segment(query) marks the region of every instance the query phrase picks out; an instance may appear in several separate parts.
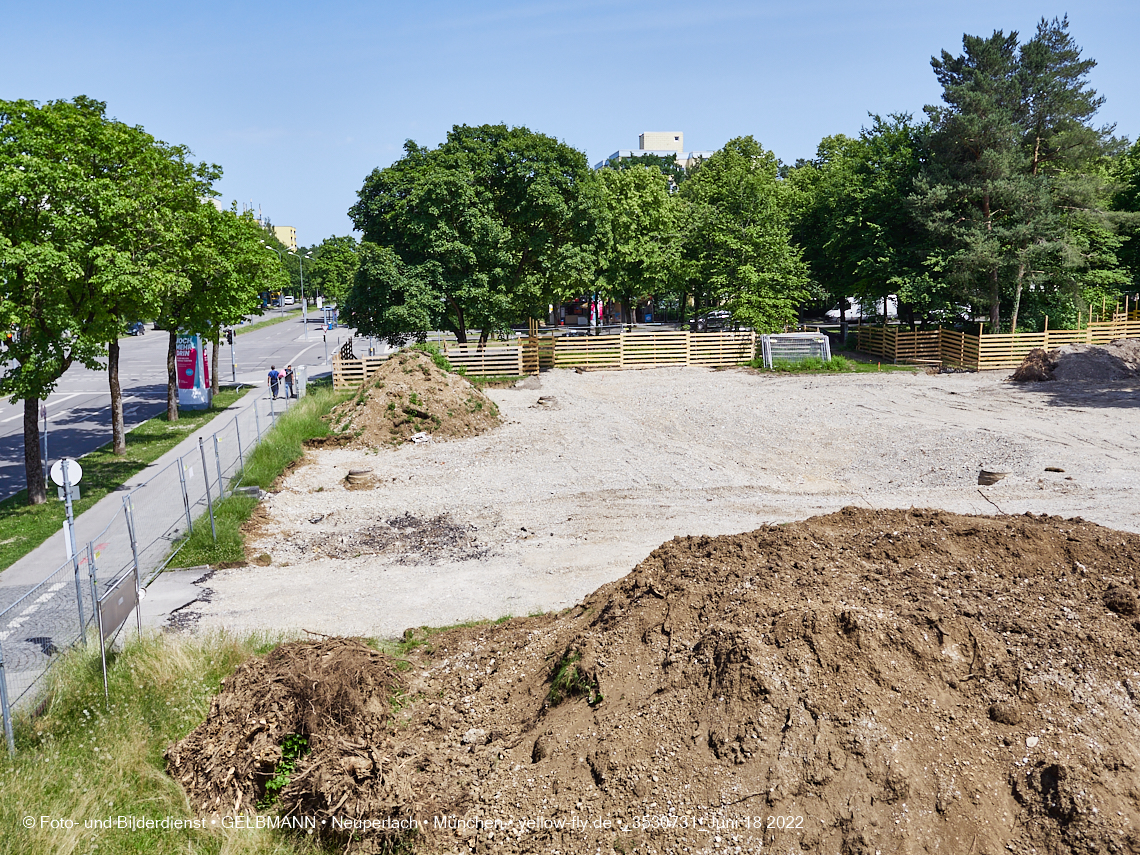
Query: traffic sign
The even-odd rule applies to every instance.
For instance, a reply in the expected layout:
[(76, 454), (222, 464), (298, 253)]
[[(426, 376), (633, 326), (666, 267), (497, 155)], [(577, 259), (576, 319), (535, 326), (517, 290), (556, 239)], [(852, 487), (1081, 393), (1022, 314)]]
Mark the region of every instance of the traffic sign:
[(65, 485), (63, 470), (63, 463), (65, 459), (68, 463), (68, 479), (73, 486), (81, 482), (82, 474), (82, 469), (78, 461), (70, 458), (64, 458), (53, 464), (50, 470), (50, 476), (52, 480), (56, 485), (61, 487)]

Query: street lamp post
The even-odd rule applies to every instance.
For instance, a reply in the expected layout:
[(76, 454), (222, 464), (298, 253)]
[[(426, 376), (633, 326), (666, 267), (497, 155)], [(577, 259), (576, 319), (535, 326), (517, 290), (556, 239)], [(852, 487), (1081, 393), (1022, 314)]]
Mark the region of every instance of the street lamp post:
[[(263, 240), (260, 242), (268, 249), (275, 252), (279, 258), (279, 262), (283, 264), (283, 258), (281, 254), (281, 251), (274, 247), (269, 245)], [(284, 304), (283, 291), (279, 297), (279, 305), (282, 317), (284, 316)]]
[(302, 314), (305, 331), (305, 340), (308, 341), (309, 337), (309, 332), (307, 318), (307, 304), (305, 298), (303, 287), (303, 259), (307, 258), (311, 260), (311, 252), (302, 256), (297, 252), (297, 256), (300, 268), (300, 284), (301, 296)]

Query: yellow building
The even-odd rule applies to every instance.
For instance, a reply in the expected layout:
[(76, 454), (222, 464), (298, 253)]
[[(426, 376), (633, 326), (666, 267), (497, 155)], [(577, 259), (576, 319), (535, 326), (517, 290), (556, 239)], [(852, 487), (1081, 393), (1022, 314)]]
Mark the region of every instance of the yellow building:
[(296, 250), (297, 246), (296, 231), (295, 227), (283, 226), (274, 226), (273, 229), (276, 238), (290, 250)]

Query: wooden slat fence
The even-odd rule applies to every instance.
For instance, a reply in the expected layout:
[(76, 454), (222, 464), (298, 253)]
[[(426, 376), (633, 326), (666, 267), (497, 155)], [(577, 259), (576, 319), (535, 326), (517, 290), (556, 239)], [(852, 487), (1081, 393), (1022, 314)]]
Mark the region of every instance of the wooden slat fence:
[[(619, 369), (649, 368), (670, 365), (732, 366), (755, 358), (757, 338), (753, 332), (696, 333), (683, 331), (658, 331), (625, 333), (596, 336), (566, 336), (536, 335), (504, 343), (495, 342), (480, 350), (476, 344), (462, 345), (444, 342), (442, 350), (452, 364), (475, 376), (535, 374), (544, 369), (569, 367)], [(383, 364), (384, 358), (347, 360), (336, 358), (333, 365), (334, 387), (338, 389), (358, 387)]]
[(454, 367), (464, 369), (466, 373), (475, 376), (490, 376), (501, 375), (518, 376), (523, 373), (523, 348), (517, 343), (511, 343), (506, 346), (491, 346), (480, 349), (477, 344), (472, 343), (465, 345), (454, 345), (444, 348), (444, 354)]
[(346, 389), (358, 387), (374, 374), (385, 361), (387, 357), (370, 357), (346, 360), (340, 358), (339, 354), (334, 356), (333, 363), (333, 374), (334, 390)]
[(895, 326), (859, 327), (858, 334), (858, 350), (893, 362), (919, 364), (940, 364), (977, 370), (1010, 369), (1018, 367), (1030, 351), (1037, 348), (1052, 349), (1068, 344), (1107, 344), (1118, 339), (1140, 339), (1140, 320), (1125, 320), (1122, 312), (1112, 321), (1094, 322), (1079, 330), (1045, 330), (1041, 332), (973, 335), (948, 329), (914, 332)]

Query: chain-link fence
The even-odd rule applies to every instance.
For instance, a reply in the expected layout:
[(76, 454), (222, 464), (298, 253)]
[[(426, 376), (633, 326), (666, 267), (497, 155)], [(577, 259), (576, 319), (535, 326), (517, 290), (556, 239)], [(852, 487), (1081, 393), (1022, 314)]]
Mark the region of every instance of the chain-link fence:
[[(11, 709), (32, 699), (37, 684), (61, 653), (86, 639), (95, 622), (95, 609), (110, 587), (128, 571), (136, 569), (143, 588), (150, 584), (172, 561), (195, 526), (213, 526), (213, 504), (229, 495), (240, 479), (250, 452), (291, 404), (290, 400), (262, 395), (209, 436), (200, 439), (197, 447), (173, 460), (123, 496), (120, 508), (105, 500), (75, 520), (76, 553), (35, 585), (0, 588), (0, 708), (8, 742), (12, 748)], [(59, 541), (61, 558), (66, 554), (62, 536)]]

